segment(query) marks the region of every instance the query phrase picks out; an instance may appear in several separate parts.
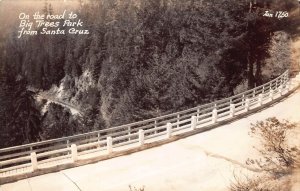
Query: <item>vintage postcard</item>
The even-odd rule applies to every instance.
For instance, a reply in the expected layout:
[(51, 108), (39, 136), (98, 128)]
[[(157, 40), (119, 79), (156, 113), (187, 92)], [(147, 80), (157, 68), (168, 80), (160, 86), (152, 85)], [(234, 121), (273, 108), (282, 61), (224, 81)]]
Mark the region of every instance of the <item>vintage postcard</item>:
[(0, 191), (300, 191), (300, 0), (0, 0)]

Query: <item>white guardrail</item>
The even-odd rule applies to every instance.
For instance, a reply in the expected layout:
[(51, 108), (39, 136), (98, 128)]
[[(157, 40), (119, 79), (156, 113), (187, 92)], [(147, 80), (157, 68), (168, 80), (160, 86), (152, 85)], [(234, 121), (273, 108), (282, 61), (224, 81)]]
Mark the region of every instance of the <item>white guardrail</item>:
[(288, 70), (282, 74), (282, 75), (271, 81), (263, 85), (228, 98), (182, 111), (142, 121), (102, 130), (73, 136), (50, 140), (8, 148), (0, 149), (0, 178), (9, 177), (22, 174), (30, 173), (38, 169), (43, 169), (61, 165), (95, 157), (108, 155), (114, 151), (121, 151), (130, 148), (138, 147), (144, 144), (166, 139), (179, 134), (208, 126), (218, 122), (230, 119), (239, 114), (244, 113), (261, 106), (287, 93), (299, 85), (300, 75), (290, 81)]

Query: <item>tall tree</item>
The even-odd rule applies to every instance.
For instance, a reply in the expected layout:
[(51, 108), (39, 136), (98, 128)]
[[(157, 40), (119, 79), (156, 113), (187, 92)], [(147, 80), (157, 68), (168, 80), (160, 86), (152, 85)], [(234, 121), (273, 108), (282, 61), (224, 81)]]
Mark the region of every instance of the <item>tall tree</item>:
[(11, 121), (9, 125), (16, 133), (15, 138), (18, 138), (13, 142), (21, 144), (37, 141), (41, 138), (39, 135), (41, 131), (40, 127), (41, 117), (40, 112), (37, 108), (35, 104), (35, 93), (27, 89), (27, 85), (26, 80), (20, 77), (17, 79), (17, 83), (16, 90), (13, 97), (13, 115)]

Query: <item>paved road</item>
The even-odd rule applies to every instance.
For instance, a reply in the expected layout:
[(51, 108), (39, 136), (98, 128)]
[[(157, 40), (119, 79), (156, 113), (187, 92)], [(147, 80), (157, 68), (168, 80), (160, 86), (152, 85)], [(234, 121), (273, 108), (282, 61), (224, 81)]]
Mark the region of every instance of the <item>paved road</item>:
[(68, 103), (67, 103), (55, 98), (56, 97), (52, 96), (46, 94), (40, 93), (37, 98), (38, 99), (44, 99), (48, 101), (44, 107), (45, 110), (49, 105), (51, 103), (55, 103), (62, 106), (67, 108), (70, 109), (71, 113), (74, 115), (79, 115), (77, 114), (81, 115), (81, 111), (76, 107)]
[(138, 188), (145, 186), (145, 191), (193, 191), (197, 190), (206, 191), (217, 191), (228, 190), (228, 187), (233, 179), (233, 173), (237, 174), (242, 173), (252, 174), (254, 169), (249, 168), (245, 165), (245, 160), (250, 157), (255, 157), (259, 155), (253, 146), (259, 146), (259, 140), (252, 138), (248, 135), (251, 123), (274, 116), (294, 121), (300, 121), (300, 89), (288, 98), (273, 106), (260, 112), (216, 129), (168, 144), (155, 148), (93, 164), (35, 177), (9, 184), (4, 185), (0, 187), (0, 191), (110, 191), (129, 191), (129, 184)]

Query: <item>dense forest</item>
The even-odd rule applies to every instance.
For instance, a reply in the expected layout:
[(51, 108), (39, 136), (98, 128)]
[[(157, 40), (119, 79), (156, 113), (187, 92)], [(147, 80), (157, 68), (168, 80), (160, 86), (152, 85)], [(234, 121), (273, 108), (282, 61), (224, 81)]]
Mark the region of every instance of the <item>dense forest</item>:
[[(96, 130), (162, 115), (219, 99), (261, 84), (278, 75), (289, 67), (291, 50), (289, 48), (289, 42), (293, 33), (291, 27), (295, 21), (290, 17), (280, 19), (264, 17), (265, 10), (277, 10), (291, 12), (297, 8), (297, 2), (293, 0), (280, 1), (276, 0), (121, 0), (101, 0), (89, 1), (75, 0), (78, 4), (76, 11), (85, 22), (85, 26), (90, 31), (90, 35), (40, 35), (17, 38), (16, 32), (5, 33), (1, 31), (0, 42), (0, 148), (65, 136)], [(70, 109), (54, 103), (48, 103), (46, 111), (42, 111), (46, 104), (47, 99), (36, 99), (41, 92), (49, 92), (60, 100), (78, 107), (83, 115), (73, 115)], [(44, 0), (42, 10), (44, 14), (50, 14), (56, 11), (53, 0)], [(16, 31), (12, 26), (11, 31)]]

